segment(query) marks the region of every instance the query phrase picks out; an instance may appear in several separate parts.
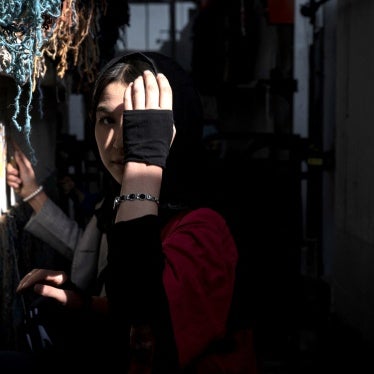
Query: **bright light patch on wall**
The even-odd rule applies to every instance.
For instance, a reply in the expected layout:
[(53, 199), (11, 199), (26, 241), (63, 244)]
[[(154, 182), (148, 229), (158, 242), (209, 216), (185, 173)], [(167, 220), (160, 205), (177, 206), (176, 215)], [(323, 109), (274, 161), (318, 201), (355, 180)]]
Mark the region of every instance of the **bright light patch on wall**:
[(84, 122), (85, 120), (84, 115), (85, 111), (83, 99), (82, 95), (78, 94), (70, 94), (69, 97), (69, 134), (75, 135), (77, 140), (84, 140)]
[[(151, 2), (142, 4), (136, 3), (129, 3), (130, 15), (130, 26), (126, 28), (126, 41), (124, 42), (126, 49), (131, 50), (141, 49), (146, 50), (152, 50), (159, 51), (170, 39), (170, 5), (167, 3), (152, 3)], [(180, 34), (189, 21), (190, 17), (190, 10), (196, 9), (196, 5), (192, 2), (176, 2), (175, 7), (175, 23), (176, 33), (175, 38), (178, 42)]]

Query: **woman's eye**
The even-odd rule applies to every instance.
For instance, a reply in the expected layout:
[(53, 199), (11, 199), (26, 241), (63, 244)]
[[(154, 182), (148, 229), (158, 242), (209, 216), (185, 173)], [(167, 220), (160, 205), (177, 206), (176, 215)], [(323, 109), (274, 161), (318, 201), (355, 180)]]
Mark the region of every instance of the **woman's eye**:
[(112, 125), (116, 122), (115, 121), (113, 118), (106, 116), (102, 116), (104, 117), (99, 117), (97, 120), (98, 123), (104, 125)]

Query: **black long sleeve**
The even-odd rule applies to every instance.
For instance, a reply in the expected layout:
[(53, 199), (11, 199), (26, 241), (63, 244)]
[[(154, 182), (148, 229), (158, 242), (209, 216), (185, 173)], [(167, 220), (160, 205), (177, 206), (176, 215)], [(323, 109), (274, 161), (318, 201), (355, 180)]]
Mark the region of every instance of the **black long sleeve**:
[(129, 341), (130, 327), (149, 327), (154, 337), (155, 347), (152, 373), (175, 373), (177, 369), (178, 356), (172, 328), (168, 303), (163, 282), (164, 257), (160, 237), (160, 227), (158, 217), (152, 214), (129, 221), (116, 223), (110, 229), (108, 233), (108, 265), (106, 283), (106, 288), (113, 331), (117, 341), (123, 341), (126, 346)]

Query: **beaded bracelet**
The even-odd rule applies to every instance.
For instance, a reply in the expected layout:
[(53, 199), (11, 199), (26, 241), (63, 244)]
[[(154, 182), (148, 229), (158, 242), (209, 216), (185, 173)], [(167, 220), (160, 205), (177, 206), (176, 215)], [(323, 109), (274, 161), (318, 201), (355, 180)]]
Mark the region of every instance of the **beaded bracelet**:
[(27, 197), (23, 198), (23, 202), (27, 202), (33, 198), (43, 190), (43, 186), (42, 185), (40, 186), (33, 192), (29, 195)]
[(145, 193), (132, 193), (124, 195), (118, 196), (114, 199), (114, 203), (113, 208), (114, 209), (123, 201), (135, 201), (133, 200), (148, 201), (155, 202), (158, 206), (159, 202), (159, 199), (149, 194)]

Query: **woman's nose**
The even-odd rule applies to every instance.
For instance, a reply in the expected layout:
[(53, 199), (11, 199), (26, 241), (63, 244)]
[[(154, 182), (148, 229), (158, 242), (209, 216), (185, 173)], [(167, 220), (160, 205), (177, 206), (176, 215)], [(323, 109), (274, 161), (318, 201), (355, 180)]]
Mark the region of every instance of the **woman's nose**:
[(117, 126), (116, 127), (114, 131), (113, 147), (118, 149), (123, 148), (123, 139), (122, 124)]

